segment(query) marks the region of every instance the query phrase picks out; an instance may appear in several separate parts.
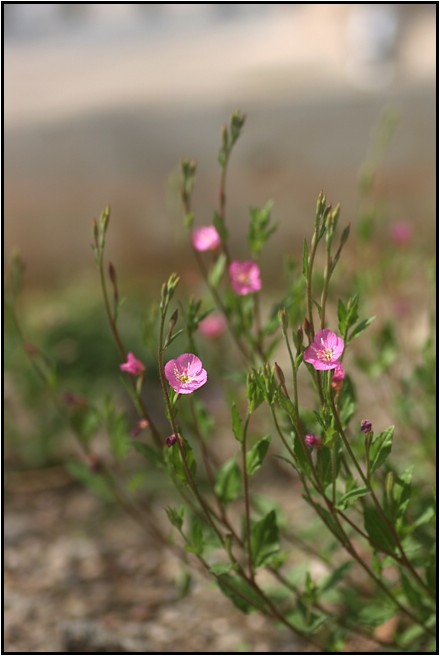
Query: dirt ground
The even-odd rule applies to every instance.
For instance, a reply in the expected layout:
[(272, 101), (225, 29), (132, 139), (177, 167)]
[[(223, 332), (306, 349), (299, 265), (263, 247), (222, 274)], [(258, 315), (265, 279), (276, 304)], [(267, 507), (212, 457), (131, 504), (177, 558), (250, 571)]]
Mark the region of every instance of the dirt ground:
[(4, 641), (5, 653), (186, 653), (287, 652), (298, 651), (298, 642), (267, 620), (255, 614), (241, 615), (213, 585), (196, 574), (189, 595), (180, 599), (177, 586), (181, 566), (174, 554), (158, 548), (130, 518), (117, 511), (106, 508), (101, 501), (60, 473), (48, 471), (33, 478), (14, 479), (7, 487), (5, 510), (4, 587), (5, 594)]

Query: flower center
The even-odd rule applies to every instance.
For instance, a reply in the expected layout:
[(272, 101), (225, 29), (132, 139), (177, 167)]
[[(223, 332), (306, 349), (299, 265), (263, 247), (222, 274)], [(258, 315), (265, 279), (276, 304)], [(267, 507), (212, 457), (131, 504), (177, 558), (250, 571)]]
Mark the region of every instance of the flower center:
[(181, 383), (184, 384), (191, 382), (194, 379), (189, 375), (187, 370), (183, 371), (179, 371), (176, 366), (174, 370), (174, 371), (176, 378), (178, 378)]
[(331, 362), (333, 359), (333, 349), (329, 348), (324, 348), (319, 351), (319, 358), (322, 360), (326, 362)]
[(240, 272), (237, 276), (237, 279), (240, 284), (248, 284), (249, 280), (249, 274), (244, 272)]

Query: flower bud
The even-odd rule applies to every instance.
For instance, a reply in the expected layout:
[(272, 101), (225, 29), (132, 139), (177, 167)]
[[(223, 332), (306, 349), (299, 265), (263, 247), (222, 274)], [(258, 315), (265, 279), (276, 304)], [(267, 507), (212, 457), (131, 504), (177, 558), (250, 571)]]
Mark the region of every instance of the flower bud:
[(178, 440), (178, 436), (174, 433), (172, 434), (166, 438), (165, 443), (168, 448), (172, 447)]
[(372, 424), (369, 420), (365, 419), (364, 418), (361, 422), (361, 430), (364, 434), (369, 435), (372, 431)]
[(279, 309), (278, 314), (278, 318), (284, 335), (286, 335), (288, 327), (288, 320), (287, 313), (285, 307), (283, 307)]
[(149, 423), (146, 419), (142, 418), (135, 425), (131, 431), (130, 434), (132, 437), (136, 437), (144, 430), (149, 427)]
[(307, 434), (304, 439), (306, 445), (310, 448), (320, 448), (322, 445), (322, 438), (319, 436), (312, 434)]

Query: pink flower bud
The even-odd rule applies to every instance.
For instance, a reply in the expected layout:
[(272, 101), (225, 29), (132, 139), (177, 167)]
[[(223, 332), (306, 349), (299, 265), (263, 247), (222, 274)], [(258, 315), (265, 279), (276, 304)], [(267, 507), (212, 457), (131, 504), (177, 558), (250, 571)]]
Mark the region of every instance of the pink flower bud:
[(364, 418), (361, 422), (361, 430), (364, 434), (368, 435), (372, 430), (372, 424), (369, 420), (365, 419)]
[(178, 436), (174, 433), (172, 434), (166, 438), (165, 443), (168, 448), (172, 447), (178, 440)]
[(322, 444), (322, 438), (319, 436), (312, 434), (307, 434), (305, 437), (305, 444), (310, 448), (320, 448)]
[(134, 376), (140, 375), (145, 371), (145, 367), (130, 351), (127, 355), (127, 361), (120, 365), (120, 370)]
[(132, 430), (130, 434), (132, 437), (136, 437), (144, 430), (149, 427), (149, 423), (146, 419), (142, 418), (135, 425)]
[(336, 391), (341, 389), (343, 382), (345, 378), (345, 371), (343, 365), (339, 362), (336, 367), (333, 371), (333, 377), (332, 375), (331, 385), (332, 389), (336, 390)]

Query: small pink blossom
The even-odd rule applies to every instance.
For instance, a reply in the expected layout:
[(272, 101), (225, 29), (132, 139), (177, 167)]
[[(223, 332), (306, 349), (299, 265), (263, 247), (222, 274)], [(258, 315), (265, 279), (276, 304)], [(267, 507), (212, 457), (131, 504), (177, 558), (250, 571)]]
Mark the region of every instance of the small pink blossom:
[(204, 226), (194, 229), (192, 236), (192, 243), (195, 250), (200, 251), (204, 251), (215, 250), (220, 246), (221, 242), (219, 234), (214, 226)]
[(130, 374), (134, 376), (141, 375), (145, 370), (145, 368), (141, 361), (139, 361), (130, 351), (127, 355), (127, 361), (120, 365), (120, 370)]
[(185, 353), (169, 361), (165, 364), (164, 371), (166, 377), (169, 384), (174, 390), (180, 394), (189, 394), (204, 385), (207, 381), (207, 373), (203, 366), (201, 361), (196, 355), (189, 353)]
[(310, 448), (317, 447), (315, 448), (320, 448), (322, 444), (322, 438), (319, 436), (312, 434), (307, 434), (304, 439), (306, 445)]
[(345, 371), (343, 365), (340, 363), (338, 363), (333, 371), (333, 374), (331, 382), (331, 387), (336, 390), (339, 390), (342, 386), (343, 382), (345, 378)]
[(174, 433), (172, 434), (166, 438), (165, 443), (168, 448), (172, 447), (178, 440), (179, 439), (177, 435)]
[(225, 318), (222, 314), (211, 314), (204, 318), (199, 324), (199, 329), (201, 334), (208, 339), (214, 340), (221, 336), (225, 331), (227, 326), (227, 322)]
[(322, 329), (316, 334), (314, 340), (304, 351), (304, 361), (310, 363), (317, 370), (329, 370), (334, 369), (341, 363), (337, 362), (342, 355), (344, 348), (344, 340), (331, 331), (326, 329)]
[(406, 222), (402, 221), (393, 223), (390, 227), (390, 236), (392, 240), (396, 245), (400, 246), (404, 246), (410, 243), (413, 234), (413, 230), (411, 225)]
[(260, 291), (262, 287), (260, 269), (257, 263), (251, 260), (241, 262), (239, 261), (233, 261), (229, 266), (229, 274), (233, 290), (239, 295), (246, 295)]

